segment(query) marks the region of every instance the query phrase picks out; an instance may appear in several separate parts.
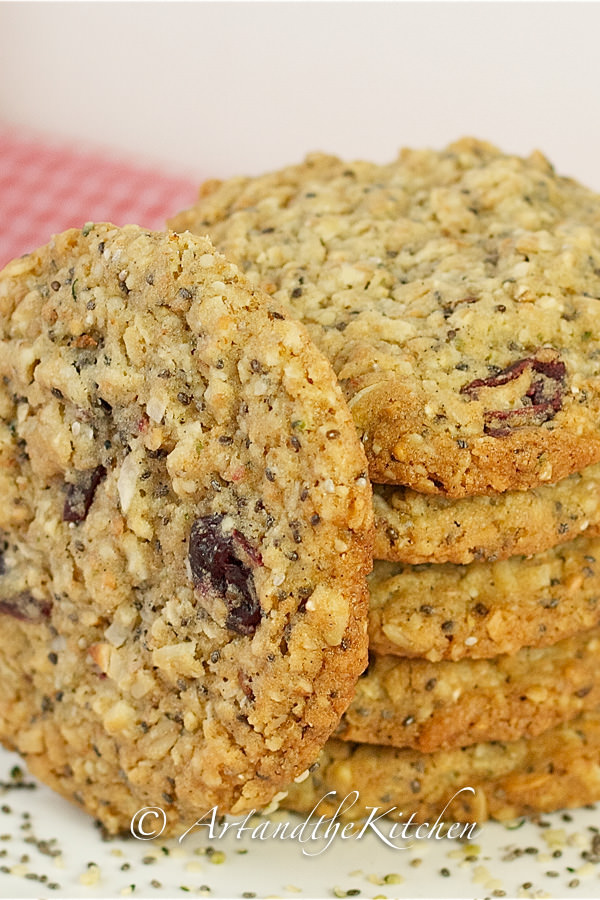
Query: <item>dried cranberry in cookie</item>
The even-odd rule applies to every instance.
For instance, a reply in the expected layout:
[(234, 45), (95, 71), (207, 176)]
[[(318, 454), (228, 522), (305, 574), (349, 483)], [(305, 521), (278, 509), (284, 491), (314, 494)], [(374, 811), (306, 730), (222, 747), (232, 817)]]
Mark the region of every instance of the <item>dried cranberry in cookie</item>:
[(189, 542), (189, 561), (197, 594), (206, 608), (211, 595), (218, 606), (215, 610), (213, 605), (212, 617), (220, 620), (223, 625), (231, 631), (244, 635), (254, 635), (261, 619), (261, 608), (254, 584), (252, 568), (263, 564), (260, 554), (252, 550), (241, 534), (233, 526), (233, 518), (221, 515), (198, 518), (192, 525)]
[(37, 601), (33, 595), (26, 591), (0, 599), (0, 615), (7, 615), (24, 622), (39, 622), (49, 618), (52, 608), (52, 602), (47, 599)]
[(364, 452), (332, 369), (297, 322), (288, 319), (276, 302), (255, 288), (203, 238), (154, 233), (132, 226), (94, 225), (57, 236), (47, 246), (10, 264), (0, 275), (0, 703), (0, 739), (23, 754), (34, 773), (100, 820), (109, 833), (128, 829), (132, 815), (143, 806), (162, 806), (168, 819), (165, 834), (183, 831), (211, 806), (236, 814), (268, 804), (286, 783), (304, 772), (339, 721), (366, 662), (367, 576), (372, 556), (372, 505)]
[(337, 373), (363, 441), (373, 482), (407, 485), (419, 492), (457, 497), (525, 489), (553, 483), (600, 460), (600, 355), (597, 350), (600, 316), (600, 197), (572, 180), (559, 176), (539, 152), (524, 159), (504, 154), (489, 144), (466, 138), (440, 151), (403, 149), (395, 161), (385, 165), (313, 154), (301, 164), (255, 178), (236, 178), (203, 186), (196, 206), (171, 220), (171, 227), (209, 235), (217, 247), (305, 323)]
[(523, 374), (528, 377), (522, 388), (521, 405), (516, 408), (484, 410), (484, 432), (499, 437), (509, 434), (512, 429), (539, 424), (554, 418), (561, 408), (566, 388), (566, 368), (556, 352), (551, 349), (537, 351), (534, 356), (519, 360), (499, 372), (484, 379), (477, 379), (463, 386), (459, 392), (477, 400), (484, 389), (495, 389), (519, 380)]

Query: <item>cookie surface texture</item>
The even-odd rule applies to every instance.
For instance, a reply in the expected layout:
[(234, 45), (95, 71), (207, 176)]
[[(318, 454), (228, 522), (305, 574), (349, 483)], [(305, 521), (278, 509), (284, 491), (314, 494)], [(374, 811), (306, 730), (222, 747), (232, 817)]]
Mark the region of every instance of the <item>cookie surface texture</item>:
[(366, 673), (359, 679), (354, 700), (342, 718), (336, 737), (343, 740), (414, 748), (427, 753), (486, 741), (509, 740), (536, 735), (600, 705), (600, 685), (596, 676), (600, 657), (600, 630), (596, 628), (545, 648), (525, 648), (517, 653), (489, 659), (430, 662), (426, 660), (373, 655)]
[(442, 151), (403, 150), (395, 162), (383, 165), (312, 154), (304, 163), (262, 176), (206, 183), (195, 207), (169, 221), (172, 228), (208, 234), (222, 251), (307, 325), (313, 338), (330, 359), (342, 385), (366, 449), (372, 481), (408, 485), (421, 492), (457, 497), (529, 488), (559, 480), (600, 459), (600, 358), (595, 350), (600, 323), (600, 198), (574, 181), (558, 176), (540, 152), (525, 159), (504, 154), (491, 145), (465, 138)]
[(467, 565), (439, 564), (411, 565), (376, 561), (370, 579), (369, 648), (376, 653), (425, 658), (431, 661), (486, 658), (514, 653), (523, 648), (550, 646), (565, 638), (600, 624), (600, 538), (583, 537), (527, 558), (517, 556), (495, 562), (474, 562)]
[(366, 661), (367, 594), (364, 577), (370, 567), (372, 510), (365, 458), (333, 372), (299, 324), (286, 318), (275, 303), (257, 291), (203, 238), (148, 232), (135, 226), (88, 225), (56, 237), (48, 246), (9, 265), (0, 276), (0, 476), (6, 491), (0, 514), (0, 628), (0, 734), (6, 745), (23, 753), (32, 772), (97, 817), (110, 833), (128, 829), (131, 816), (144, 805), (164, 807), (168, 834), (186, 828), (216, 803), (222, 813), (265, 806), (284, 782), (305, 769), (335, 727)]
[(584, 531), (588, 537), (600, 530), (600, 465), (594, 465), (553, 485), (546, 485), (526, 491), (511, 491), (496, 495), (468, 497), (454, 500), (438, 495), (419, 494), (409, 488), (387, 485), (374, 485), (375, 534), (374, 555), (376, 559), (398, 561), (417, 564), (430, 562), (464, 564), (477, 560), (505, 559), (514, 555), (531, 555), (572, 540)]
[[(481, 823), (491, 818), (502, 820), (580, 806), (600, 800), (600, 772), (597, 762), (600, 751), (600, 714), (597, 710), (582, 715), (572, 722), (549, 730), (534, 738), (508, 742), (484, 743), (461, 749), (425, 754), (413, 750), (330, 741), (319, 758), (319, 765), (305, 781), (291, 786), (281, 805), (300, 812), (308, 812), (318, 804), (318, 814), (332, 815), (351, 792), (359, 791), (358, 801), (340, 816), (355, 821), (369, 814), (369, 807), (378, 807), (378, 816), (391, 809), (391, 817), (406, 823), (413, 812), (417, 822), (433, 821), (443, 812), (443, 822)], [(319, 804), (328, 791), (336, 791), (336, 795)]]

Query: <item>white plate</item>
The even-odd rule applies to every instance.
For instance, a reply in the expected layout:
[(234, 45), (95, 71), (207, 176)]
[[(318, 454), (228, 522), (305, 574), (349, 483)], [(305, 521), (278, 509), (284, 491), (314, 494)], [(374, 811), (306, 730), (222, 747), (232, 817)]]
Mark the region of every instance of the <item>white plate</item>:
[[(527, 821), (512, 829), (492, 822), (481, 826), (474, 840), (465, 842), (433, 837), (408, 842), (396, 839), (398, 850), (390, 847), (372, 830), (357, 839), (358, 829), (344, 840), (339, 833), (329, 842), (311, 839), (314, 821), (301, 832), (304, 818), (279, 811), (251, 823), (263, 827), (258, 833), (239, 836), (232, 830), (221, 839), (206, 826), (194, 828), (182, 841), (125, 839), (105, 841), (91, 820), (54, 793), (30, 778), (16, 755), (0, 750), (0, 780), (11, 785), (13, 766), (21, 766), (25, 782), (36, 787), (8, 788), (0, 794), (0, 898), (147, 897), (240, 898), (244, 896), (294, 898), (360, 897), (413, 898), (555, 897), (592, 898), (600, 897), (600, 865), (586, 859), (595, 835), (600, 833), (600, 819), (594, 807), (545, 816), (537, 825)], [(296, 838), (281, 839), (272, 836), (278, 823), (287, 822), (296, 827)], [(145, 819), (144, 830), (149, 831), (152, 819)]]

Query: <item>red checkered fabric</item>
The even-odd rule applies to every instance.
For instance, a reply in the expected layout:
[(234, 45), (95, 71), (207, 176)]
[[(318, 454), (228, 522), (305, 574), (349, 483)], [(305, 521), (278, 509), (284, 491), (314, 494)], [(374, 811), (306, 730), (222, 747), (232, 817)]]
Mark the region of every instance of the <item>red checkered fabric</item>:
[(0, 130), (0, 268), (12, 259), (48, 242), (51, 236), (70, 227), (80, 227), (87, 221), (110, 222), (119, 225), (134, 223), (157, 230), (164, 229), (166, 218), (195, 202), (200, 176), (197, 181), (165, 174), (147, 167), (138, 167), (91, 152), (80, 152), (53, 142), (36, 140)]

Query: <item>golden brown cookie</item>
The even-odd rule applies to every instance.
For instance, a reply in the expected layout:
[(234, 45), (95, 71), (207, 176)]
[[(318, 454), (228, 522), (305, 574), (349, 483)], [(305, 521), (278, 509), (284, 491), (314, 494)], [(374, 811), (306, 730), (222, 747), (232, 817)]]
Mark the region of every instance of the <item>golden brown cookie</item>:
[(430, 662), (426, 660), (371, 654), (369, 667), (358, 682), (354, 700), (342, 718), (336, 737), (342, 740), (414, 748), (426, 753), (488, 741), (508, 741), (536, 735), (600, 704), (600, 629), (596, 628), (548, 647), (537, 649), (524, 648), (513, 655), (504, 655), (491, 659)]
[(372, 507), (364, 455), (332, 369), (297, 322), (287, 319), (276, 303), (258, 291), (203, 238), (91, 224), (58, 236), (40, 250), (13, 262), (0, 275), (0, 478), (9, 487), (0, 508), (0, 740), (23, 755), (33, 773), (98, 818), (110, 833), (128, 828), (131, 817), (141, 806), (163, 807), (166, 817), (165, 835), (189, 827), (198, 814), (216, 804), (224, 814), (266, 805), (286, 781), (304, 770), (336, 726), (366, 662), (367, 571), (370, 567)]
[(505, 559), (513, 555), (530, 555), (572, 540), (584, 531), (588, 537), (600, 530), (600, 465), (593, 465), (553, 485), (546, 485), (526, 491), (511, 491), (501, 494), (452, 499), (437, 495), (424, 495), (405, 487), (386, 485), (373, 485), (373, 496), (376, 526), (374, 552), (375, 559), (397, 561), (418, 564), (427, 562), (464, 564), (483, 559)]
[(573, 181), (559, 176), (539, 152), (525, 159), (507, 155), (487, 143), (465, 138), (442, 151), (404, 149), (393, 163), (381, 165), (314, 154), (301, 164), (254, 178), (238, 178), (205, 184), (195, 207), (171, 220), (172, 228), (210, 234), (216, 246), (307, 325), (315, 341), (333, 363), (368, 454), (370, 476), (374, 482), (406, 484), (418, 491), (456, 497), (526, 489), (557, 481), (600, 460), (600, 362), (595, 339), (600, 330), (600, 197)]
[[(376, 816), (390, 811), (390, 816), (406, 824), (414, 813), (414, 822), (428, 822), (432, 825), (438, 816), (447, 823), (460, 822), (481, 823), (489, 819), (503, 820), (592, 803), (600, 799), (600, 713), (595, 710), (528, 740), (477, 744), (463, 749), (441, 750), (429, 755), (407, 749), (329, 741), (311, 775), (301, 783), (291, 785), (281, 806), (304, 813), (319, 807), (315, 815), (335, 813), (343, 799), (356, 790), (359, 795), (357, 802), (342, 813), (341, 817), (355, 821), (370, 814), (370, 807), (377, 807)], [(336, 793), (318, 804), (330, 790)]]
[(516, 652), (524, 647), (545, 647), (600, 623), (600, 537), (583, 537), (527, 558), (516, 556), (496, 562), (474, 562), (464, 566), (451, 564), (426, 564), (417, 566), (377, 561), (369, 578), (370, 590), (370, 649), (377, 653), (426, 658), (431, 661), (487, 658)]

